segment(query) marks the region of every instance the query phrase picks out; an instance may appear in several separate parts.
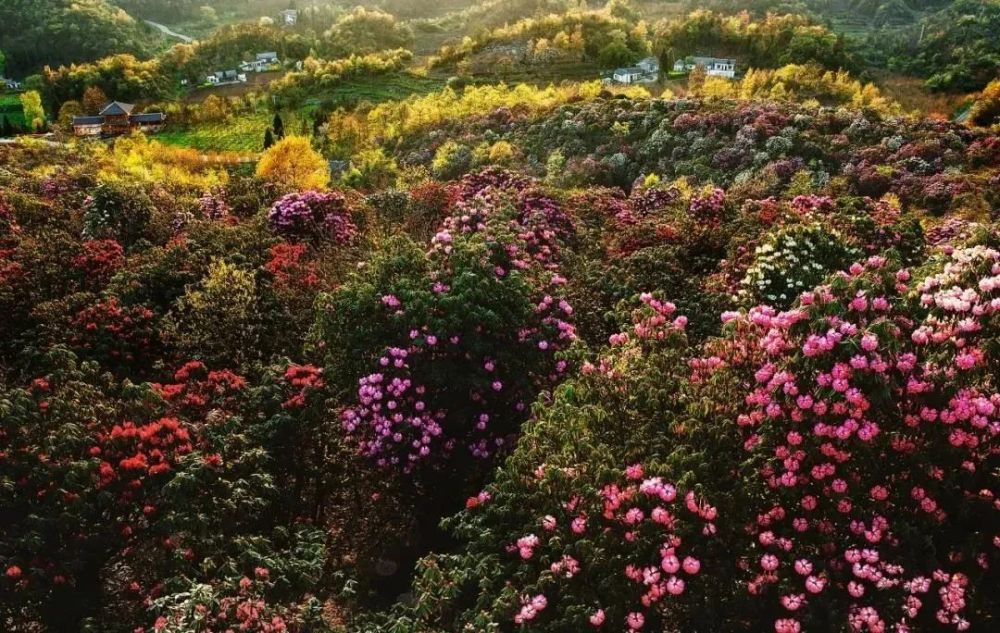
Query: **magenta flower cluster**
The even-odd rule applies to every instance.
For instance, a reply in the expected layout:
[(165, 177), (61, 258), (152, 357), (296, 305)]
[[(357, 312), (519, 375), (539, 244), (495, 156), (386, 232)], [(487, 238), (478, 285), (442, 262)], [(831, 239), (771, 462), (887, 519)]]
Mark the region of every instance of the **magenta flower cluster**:
[(269, 211), (267, 218), (269, 227), (277, 233), (290, 238), (312, 238), (329, 239), (338, 244), (348, 243), (355, 237), (357, 230), (351, 216), (351, 211), (344, 195), (338, 192), (307, 191), (285, 195), (274, 203)]
[[(426, 400), (426, 388), (421, 385), (414, 385), (412, 379), (406, 376), (408, 350), (391, 347), (378, 362), (384, 371), (359, 378), (358, 405), (342, 412), (342, 426), (346, 433), (354, 434), (363, 423), (371, 430), (360, 443), (361, 454), (374, 458), (380, 466), (402, 466), (407, 473), (416, 464), (431, 455), (432, 447), (442, 441), (442, 422), (446, 414), (442, 411), (430, 412)], [(447, 440), (443, 448), (450, 451), (455, 440)], [(396, 375), (388, 374), (394, 370)]]
[[(591, 496), (575, 494), (537, 520), (537, 529), (518, 538), (505, 549), (520, 562), (519, 578), (524, 578), (525, 585), (512, 618), (515, 624), (523, 625), (546, 618), (577, 627), (572, 630), (600, 629), (606, 622), (617, 630), (640, 631), (661, 621), (666, 603), (680, 598), (702, 571), (702, 561), (693, 553), (697, 543), (715, 535), (718, 510), (690, 492), (682, 492), (659, 476), (648, 476), (640, 463), (626, 467), (618, 479), (603, 486)], [(595, 588), (602, 586), (608, 573), (622, 578), (627, 595), (602, 595)], [(558, 469), (542, 465), (534, 472), (541, 486), (547, 479), (580, 476), (572, 469)]]
[(1000, 430), (1000, 401), (993, 368), (986, 363), (981, 334), (1000, 313), (1000, 252), (979, 246), (953, 251), (937, 264), (941, 269), (911, 289), (909, 271), (892, 267), (883, 257), (873, 257), (836, 277), (832, 283), (803, 294), (798, 307), (780, 313), (767, 306), (724, 316), (735, 335), (712, 356), (693, 363), (696, 374), (710, 373), (726, 365), (745, 368), (753, 385), (737, 420), (763, 496), (742, 563), (751, 595), (774, 598), (785, 614), (773, 623), (776, 633), (803, 631), (812, 603), (819, 609), (833, 601), (847, 604), (847, 631), (918, 631), (930, 620), (962, 632), (970, 626), (963, 613), (978, 578), (985, 577), (1000, 558), (1000, 532), (985, 526), (995, 521), (1000, 503), (995, 474)]
[[(380, 360), (377, 372), (360, 379), (356, 402), (341, 413), (344, 432), (356, 441), (362, 453), (381, 466), (398, 467), (408, 473), (419, 465), (438, 463), (463, 444), (475, 458), (489, 458), (509, 445), (536, 392), (552, 385), (566, 374), (568, 364), (553, 357), (576, 339), (572, 307), (561, 295), (565, 280), (558, 271), (560, 243), (573, 229), (558, 203), (536, 192), (528, 180), (495, 170), (467, 177), (455, 186), (457, 200), (431, 242), (428, 258), (432, 271), (419, 304), (432, 315), (447, 315), (456, 301), (467, 300), (454, 289), (456, 284), (467, 287), (469, 273), (484, 277), (482, 283), (509, 284), (511, 292), (525, 292), (522, 280), (529, 282), (530, 315), (502, 331), (488, 330), (478, 323), (460, 333), (454, 320), (411, 316), (405, 301), (391, 293), (379, 296), (379, 309), (395, 322), (408, 323), (408, 339), (387, 350)], [(455, 248), (485, 236), (486, 248), (472, 269), (458, 257)], [(492, 310), (480, 296), (464, 311)], [(461, 386), (445, 373), (459, 371)]]

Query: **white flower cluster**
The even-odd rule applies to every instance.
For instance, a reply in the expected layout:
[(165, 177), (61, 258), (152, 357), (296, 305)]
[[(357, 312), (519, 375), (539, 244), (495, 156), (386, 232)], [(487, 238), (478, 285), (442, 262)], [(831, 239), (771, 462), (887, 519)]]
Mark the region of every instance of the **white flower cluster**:
[(859, 255), (844, 244), (837, 232), (828, 230), (818, 224), (785, 227), (770, 235), (756, 248), (754, 261), (741, 282), (740, 300), (747, 305), (763, 303), (779, 308), (789, 307), (801, 294), (822, 282), (827, 275), (849, 264), (852, 258)]

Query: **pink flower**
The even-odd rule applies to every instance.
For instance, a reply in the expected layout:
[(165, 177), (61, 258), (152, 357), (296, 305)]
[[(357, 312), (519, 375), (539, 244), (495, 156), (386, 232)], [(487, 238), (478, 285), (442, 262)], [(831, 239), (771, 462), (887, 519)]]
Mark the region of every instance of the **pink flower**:
[(684, 592), (685, 584), (684, 580), (676, 577), (672, 577), (666, 581), (666, 585), (667, 591), (672, 595), (679, 595)]
[(643, 614), (638, 612), (630, 612), (626, 619), (626, 623), (630, 630), (635, 631), (641, 630), (643, 628), (645, 621)]
[(672, 574), (676, 573), (680, 569), (681, 565), (676, 555), (668, 554), (661, 559), (661, 568), (666, 572)]
[(684, 571), (688, 574), (693, 575), (697, 574), (700, 570), (701, 565), (699, 560), (693, 557), (688, 556), (684, 559), (683, 563), (683, 567)]
[(790, 619), (779, 619), (775, 621), (775, 633), (800, 633), (801, 629), (800, 623), (797, 620), (789, 618)]
[(603, 609), (599, 609), (595, 612), (589, 616), (589, 620), (590, 624), (596, 627), (601, 625), (605, 620), (605, 613)]
[(822, 592), (825, 587), (826, 582), (823, 578), (815, 576), (809, 576), (806, 578), (805, 585), (806, 589), (811, 593), (816, 594)]

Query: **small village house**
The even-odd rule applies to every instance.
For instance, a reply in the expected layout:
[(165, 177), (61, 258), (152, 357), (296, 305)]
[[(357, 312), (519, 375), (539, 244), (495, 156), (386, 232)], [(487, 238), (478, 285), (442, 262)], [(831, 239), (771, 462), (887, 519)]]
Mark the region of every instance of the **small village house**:
[(615, 69), (611, 76), (611, 81), (615, 83), (628, 85), (638, 83), (651, 83), (659, 80), (660, 67), (659, 60), (655, 57), (647, 57), (640, 61), (634, 66)]
[(162, 113), (151, 113), (133, 114), (135, 105), (114, 101), (106, 105), (97, 116), (82, 116), (74, 117), (72, 123), (75, 136), (110, 136), (130, 133), (137, 130), (146, 133), (155, 132), (161, 129), (167, 117)]
[(247, 72), (263, 72), (267, 70), (272, 66), (281, 64), (276, 52), (265, 52), (263, 53), (258, 53), (255, 60), (248, 62), (243, 62), (240, 66), (240, 70)]
[(225, 85), (237, 83), (247, 83), (247, 75), (236, 70), (227, 70), (225, 71), (217, 71), (206, 77), (207, 83), (214, 85)]
[(706, 75), (712, 77), (722, 77), (730, 79), (734, 78), (736, 73), (736, 59), (697, 56), (692, 56), (683, 59), (679, 59), (674, 63), (673, 70), (676, 72), (689, 72), (699, 65), (706, 69)]

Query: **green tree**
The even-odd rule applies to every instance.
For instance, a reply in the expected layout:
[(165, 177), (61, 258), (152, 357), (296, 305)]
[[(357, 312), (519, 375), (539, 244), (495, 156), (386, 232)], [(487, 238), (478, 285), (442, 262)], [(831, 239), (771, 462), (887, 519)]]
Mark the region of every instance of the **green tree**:
[(60, 108), (57, 118), (59, 128), (65, 131), (72, 131), (72, 121), (74, 117), (82, 115), (84, 112), (82, 105), (78, 101), (72, 100), (64, 103)]
[(285, 138), (284, 124), (282, 119), (279, 113), (275, 113), (272, 124), (273, 136), (279, 140)]
[(456, 178), (466, 171), (470, 166), (472, 157), (470, 149), (466, 146), (453, 141), (448, 141), (439, 147), (435, 153), (431, 166), (431, 171), (435, 177), (444, 180)]
[(273, 146), (275, 142), (274, 134), (269, 126), (265, 132), (263, 144), (263, 149), (266, 150)]
[(28, 128), (32, 130), (37, 130), (45, 127), (45, 113), (40, 94), (36, 91), (29, 91), (24, 93), (20, 97), (20, 101), (23, 109), (25, 122)]
[(611, 68), (626, 66), (636, 61), (638, 56), (623, 41), (615, 40), (600, 50), (598, 58), (602, 67)]

